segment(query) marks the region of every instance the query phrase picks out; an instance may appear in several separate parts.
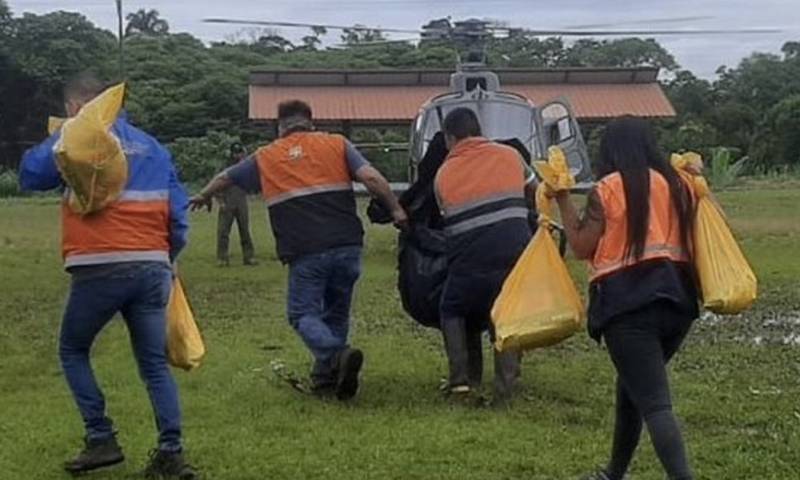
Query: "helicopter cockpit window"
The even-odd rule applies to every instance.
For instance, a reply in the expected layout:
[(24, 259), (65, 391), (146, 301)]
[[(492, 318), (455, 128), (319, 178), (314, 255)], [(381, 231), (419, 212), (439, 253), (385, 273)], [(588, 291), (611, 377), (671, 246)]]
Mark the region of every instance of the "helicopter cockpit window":
[(417, 152), (420, 159), (424, 155), (433, 136), (441, 130), (441, 123), (436, 110), (440, 111), (443, 117), (456, 108), (465, 107), (472, 109), (477, 113), (480, 120), (484, 136), (493, 140), (500, 140), (517, 139), (535, 158), (539, 157), (535, 111), (526, 103), (503, 100), (483, 100), (479, 101), (464, 101), (444, 102), (424, 112), (421, 123), (416, 125), (415, 135), (423, 138), (421, 147)]

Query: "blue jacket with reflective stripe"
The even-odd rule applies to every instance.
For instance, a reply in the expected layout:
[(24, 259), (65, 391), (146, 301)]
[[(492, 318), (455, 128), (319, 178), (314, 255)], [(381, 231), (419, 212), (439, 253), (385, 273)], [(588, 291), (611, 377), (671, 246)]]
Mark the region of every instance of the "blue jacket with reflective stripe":
[[(130, 194), (141, 196), (161, 192), (167, 192), (169, 208), (169, 228), (170, 258), (174, 260), (187, 243), (188, 231), (188, 196), (176, 173), (170, 153), (156, 139), (130, 124), (123, 112), (112, 126), (112, 133), (119, 138), (128, 161), (128, 180), (123, 195)], [(59, 137), (57, 132), (39, 145), (25, 151), (20, 168), (19, 175), (21, 189), (27, 191), (46, 191), (64, 186), (64, 182), (57, 168), (53, 149)]]

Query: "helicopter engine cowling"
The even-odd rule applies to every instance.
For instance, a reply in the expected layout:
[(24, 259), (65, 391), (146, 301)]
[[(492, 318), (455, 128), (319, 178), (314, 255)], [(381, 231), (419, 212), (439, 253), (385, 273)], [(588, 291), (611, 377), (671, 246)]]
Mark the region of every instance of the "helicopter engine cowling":
[(498, 76), (494, 73), (489, 71), (460, 71), (451, 75), (450, 84), (452, 92), (470, 92), (479, 89), (488, 92), (494, 92), (499, 90), (500, 84)]

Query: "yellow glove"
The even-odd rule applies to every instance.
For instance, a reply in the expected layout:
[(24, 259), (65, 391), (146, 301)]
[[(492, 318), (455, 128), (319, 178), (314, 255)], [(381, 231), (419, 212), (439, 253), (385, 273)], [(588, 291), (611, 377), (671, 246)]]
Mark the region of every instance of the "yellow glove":
[(575, 185), (575, 181), (574, 176), (570, 173), (566, 157), (562, 149), (556, 146), (553, 146), (548, 149), (548, 161), (536, 161), (533, 166), (546, 186), (545, 195), (552, 197), (559, 192), (572, 189)]

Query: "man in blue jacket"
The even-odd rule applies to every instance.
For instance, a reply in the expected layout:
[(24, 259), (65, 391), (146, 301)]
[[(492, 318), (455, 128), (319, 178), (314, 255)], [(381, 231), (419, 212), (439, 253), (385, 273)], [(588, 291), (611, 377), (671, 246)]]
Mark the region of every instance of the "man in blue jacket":
[[(99, 211), (82, 216), (72, 211), (65, 199), (62, 203), (62, 250), (66, 271), (71, 274), (71, 287), (61, 326), (59, 352), (62, 368), (85, 425), (85, 448), (73, 459), (64, 464), (68, 472), (78, 474), (119, 463), (125, 460), (111, 420), (107, 415), (104, 397), (96, 382), (89, 356), (94, 339), (117, 313), (121, 314), (128, 328), (140, 374), (147, 387), (159, 433), (158, 448), (152, 452), (145, 473), (148, 478), (195, 479), (197, 474), (183, 459), (181, 437), (181, 416), (177, 386), (168, 367), (166, 356), (166, 308), (171, 290), (172, 264), (187, 242), (187, 194), (177, 177), (169, 152), (152, 137), (129, 124), (123, 113), (114, 124), (111, 132), (120, 139), (128, 161), (128, 178), (126, 187), (118, 199)], [(53, 149), (59, 137), (57, 133), (24, 154), (20, 170), (21, 189), (44, 191), (64, 187), (65, 183), (56, 166)], [(84, 74), (67, 83), (64, 92), (67, 116), (75, 116), (81, 108), (104, 90), (104, 85), (92, 75)]]

